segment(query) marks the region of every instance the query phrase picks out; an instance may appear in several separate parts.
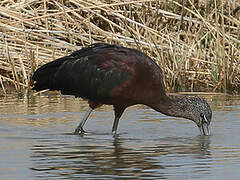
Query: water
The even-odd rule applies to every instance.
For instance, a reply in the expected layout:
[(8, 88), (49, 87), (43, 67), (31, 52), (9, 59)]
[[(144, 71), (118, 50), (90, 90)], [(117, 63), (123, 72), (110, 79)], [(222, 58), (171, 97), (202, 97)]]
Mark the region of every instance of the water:
[(12, 96), (0, 98), (0, 180), (57, 179), (171, 179), (175, 180), (182, 179), (208, 179), (219, 180), (224, 179), (238, 180), (240, 176), (240, 96), (210, 96), (206, 97), (213, 109), (212, 136), (206, 137), (199, 136), (199, 130), (192, 122), (182, 119), (167, 117), (144, 106), (135, 106), (127, 109), (120, 121), (117, 137), (110, 134), (113, 121), (113, 112), (111, 106), (104, 106), (93, 112), (84, 129), (91, 133), (84, 135), (71, 135), (87, 108), (86, 102), (72, 97), (51, 95), (37, 96), (29, 99), (25, 97), (19, 98)]

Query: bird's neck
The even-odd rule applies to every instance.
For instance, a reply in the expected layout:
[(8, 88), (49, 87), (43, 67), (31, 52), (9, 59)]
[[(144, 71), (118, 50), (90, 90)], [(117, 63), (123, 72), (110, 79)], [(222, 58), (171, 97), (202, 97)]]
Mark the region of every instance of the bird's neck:
[(163, 97), (165, 98), (162, 98), (152, 105), (150, 106), (157, 111), (169, 116), (180, 117), (186, 118), (189, 119), (191, 118), (187, 112), (186, 110), (188, 105), (189, 104), (182, 103), (182, 98), (171, 98), (167, 96)]

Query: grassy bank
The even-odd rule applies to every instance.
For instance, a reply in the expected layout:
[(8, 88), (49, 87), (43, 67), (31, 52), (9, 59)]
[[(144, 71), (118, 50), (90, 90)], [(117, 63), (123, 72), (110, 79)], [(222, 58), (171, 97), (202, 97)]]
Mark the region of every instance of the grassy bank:
[(164, 78), (166, 87), (168, 92), (183, 91), (200, 91), (217, 92), (240, 93), (240, 3), (233, 0), (133, 0), (120, 1), (114, 0), (33, 0), (19, 1), (5, 0), (0, 2), (0, 85), (2, 93), (7, 93), (7, 87), (13, 85), (17, 92), (30, 87), (30, 78), (36, 68), (43, 64), (70, 53), (75, 50), (95, 42), (102, 42), (115, 43), (136, 48), (144, 52), (154, 59), (160, 65), (164, 72)]

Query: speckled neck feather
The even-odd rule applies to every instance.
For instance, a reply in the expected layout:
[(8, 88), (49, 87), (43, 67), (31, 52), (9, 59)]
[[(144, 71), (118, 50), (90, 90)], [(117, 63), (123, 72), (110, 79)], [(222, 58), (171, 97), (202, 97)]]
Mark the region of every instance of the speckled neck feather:
[(171, 98), (167, 97), (167, 100), (159, 102), (155, 107), (152, 107), (156, 110), (166, 115), (177, 117), (181, 117), (186, 118), (190, 120), (197, 120), (197, 119), (200, 115), (202, 113), (206, 114), (210, 119), (212, 115), (212, 113), (211, 108), (205, 100), (199, 97), (187, 97), (183, 96), (185, 97), (179, 97)]

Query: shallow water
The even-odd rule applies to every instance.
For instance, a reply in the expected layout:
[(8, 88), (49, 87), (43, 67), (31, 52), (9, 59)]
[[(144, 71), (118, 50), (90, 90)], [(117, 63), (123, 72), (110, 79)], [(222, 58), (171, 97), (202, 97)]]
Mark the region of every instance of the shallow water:
[(84, 101), (67, 96), (63, 97), (49, 94), (44, 96), (36, 96), (31, 98), (10, 96), (0, 98), (0, 180), (29, 179), (133, 179), (210, 179), (216, 180), (223, 179), (239, 180), (240, 174), (240, 96), (209, 96), (205, 97), (209, 102), (213, 110), (213, 120), (211, 128), (212, 136), (199, 136), (199, 130), (192, 122), (183, 119), (168, 117), (144, 106), (135, 106), (127, 109), (120, 121), (117, 137), (110, 134), (113, 121), (113, 112), (111, 106), (104, 106), (94, 111), (84, 127), (90, 133), (85, 135), (71, 135), (87, 108), (87, 104)]

